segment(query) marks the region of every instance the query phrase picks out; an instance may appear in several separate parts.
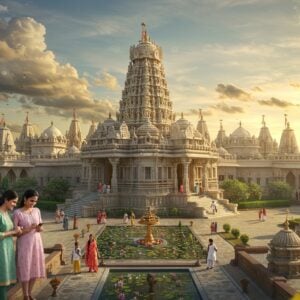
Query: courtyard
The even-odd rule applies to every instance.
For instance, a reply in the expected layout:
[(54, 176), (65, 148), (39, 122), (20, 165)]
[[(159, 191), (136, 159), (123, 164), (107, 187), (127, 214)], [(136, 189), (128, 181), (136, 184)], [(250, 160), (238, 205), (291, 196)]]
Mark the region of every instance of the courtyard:
[[(199, 286), (202, 294), (208, 299), (269, 299), (239, 268), (229, 265), (230, 261), (234, 258), (234, 251), (232, 246), (218, 235), (210, 233), (210, 223), (214, 221), (218, 222), (218, 231), (222, 231), (222, 225), (227, 222), (233, 227), (239, 228), (241, 232), (249, 235), (250, 239), (249, 244), (252, 246), (265, 246), (282, 227), (278, 226), (284, 222), (286, 215), (286, 208), (267, 210), (267, 219), (264, 223), (258, 220), (258, 210), (240, 211), (239, 215), (222, 217), (216, 214), (214, 219), (192, 219), (193, 223), (192, 230), (205, 247), (209, 238), (213, 238), (218, 248), (217, 261), (217, 266), (211, 270), (206, 270), (206, 266), (204, 258), (200, 260), (201, 266), (189, 268), (193, 272), (194, 279)], [(157, 260), (148, 259), (142, 260), (142, 263), (134, 259), (104, 259), (104, 266), (100, 267), (98, 273), (89, 273), (82, 260), (82, 273), (78, 275), (72, 275), (72, 266), (70, 262), (71, 251), (74, 243), (74, 233), (80, 232), (82, 228), (86, 228), (86, 224), (91, 224), (90, 232), (96, 235), (103, 230), (105, 225), (98, 225), (95, 218), (80, 218), (78, 230), (62, 231), (62, 224), (55, 224), (53, 214), (45, 212), (43, 215), (45, 226), (45, 232), (43, 232), (44, 247), (52, 247), (54, 244), (61, 243), (65, 246), (64, 257), (66, 265), (62, 266), (57, 275), (62, 281), (58, 289), (58, 296), (56, 299), (91, 299), (95, 294), (96, 288), (108, 268), (112, 266), (141, 266), (141, 264), (150, 268), (161, 267), (164, 260), (156, 259)], [(49, 283), (49, 278), (39, 289), (34, 292), (37, 299), (54, 299), (51, 297), (52, 289)], [(183, 226), (190, 226), (190, 219), (177, 219), (160, 219), (160, 226), (177, 226), (180, 220)], [(246, 277), (250, 280), (249, 291), (247, 295), (243, 294), (239, 285), (239, 280)], [(300, 206), (289, 207), (289, 217), (300, 217)], [(108, 215), (108, 221), (106, 225), (111, 226), (124, 226), (122, 219), (110, 219)], [(292, 279), (287, 282), (294, 288), (299, 290), (300, 283), (300, 279)], [(88, 234), (85, 234), (85, 238), (79, 237), (79, 244), (83, 249), (87, 240)], [(186, 266), (186, 261), (182, 259), (176, 259), (176, 266)], [(257, 256), (261, 263), (266, 264), (265, 256)], [(196, 257), (192, 264), (196, 262)]]

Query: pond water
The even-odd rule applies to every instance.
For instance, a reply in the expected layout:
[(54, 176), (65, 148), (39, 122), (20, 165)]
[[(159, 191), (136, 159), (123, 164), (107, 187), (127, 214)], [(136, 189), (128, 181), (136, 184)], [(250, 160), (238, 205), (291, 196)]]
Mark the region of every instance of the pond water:
[(97, 239), (100, 255), (105, 259), (191, 259), (202, 258), (204, 254), (202, 246), (192, 233), (188, 226), (154, 226), (152, 231), (154, 238), (160, 238), (164, 240), (164, 244), (148, 247), (139, 245), (134, 242), (136, 239), (145, 237), (146, 231), (146, 226), (107, 226), (101, 235)]
[[(188, 270), (177, 271), (156, 271), (150, 270), (136, 271), (122, 271), (110, 270), (106, 281), (99, 297), (98, 300), (110, 300), (114, 299), (123, 300), (181, 300), (200, 300), (202, 299)], [(146, 277), (150, 275), (151, 280), (154, 280), (153, 293), (149, 292), (149, 284)]]

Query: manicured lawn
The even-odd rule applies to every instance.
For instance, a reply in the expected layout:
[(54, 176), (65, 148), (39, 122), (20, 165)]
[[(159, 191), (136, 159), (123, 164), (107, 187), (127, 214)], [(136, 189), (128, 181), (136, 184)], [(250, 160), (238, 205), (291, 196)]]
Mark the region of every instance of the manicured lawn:
[(234, 247), (236, 245), (240, 245), (244, 246), (243, 245), (240, 239), (238, 238), (237, 240), (231, 233), (227, 233), (223, 232), (224, 233), (219, 233), (220, 236)]

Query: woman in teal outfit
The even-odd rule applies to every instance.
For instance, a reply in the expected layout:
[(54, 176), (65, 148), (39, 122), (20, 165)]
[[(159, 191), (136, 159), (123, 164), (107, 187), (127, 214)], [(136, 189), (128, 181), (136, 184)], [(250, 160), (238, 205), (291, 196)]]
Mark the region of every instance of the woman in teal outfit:
[(22, 230), (20, 227), (15, 228), (8, 212), (13, 210), (13, 209), (17, 204), (18, 196), (16, 192), (9, 190), (7, 190), (0, 199), (0, 300), (7, 300), (7, 287), (12, 284), (16, 282), (16, 277), (15, 256), (14, 245), (12, 236), (20, 234)]

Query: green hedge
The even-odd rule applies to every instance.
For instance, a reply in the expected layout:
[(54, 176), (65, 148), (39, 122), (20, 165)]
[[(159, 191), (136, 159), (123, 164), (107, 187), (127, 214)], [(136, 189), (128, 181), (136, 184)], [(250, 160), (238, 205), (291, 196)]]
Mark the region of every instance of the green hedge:
[(50, 201), (40, 200), (39, 202), (38, 200), (37, 206), (39, 209), (49, 211), (55, 211), (57, 207), (56, 206), (57, 202), (58, 204), (59, 202)]
[(239, 209), (256, 208), (261, 208), (266, 207), (270, 208), (275, 207), (283, 207), (290, 206), (291, 204), (289, 200), (266, 200), (264, 201), (256, 201), (242, 202), (238, 203), (238, 207)]

